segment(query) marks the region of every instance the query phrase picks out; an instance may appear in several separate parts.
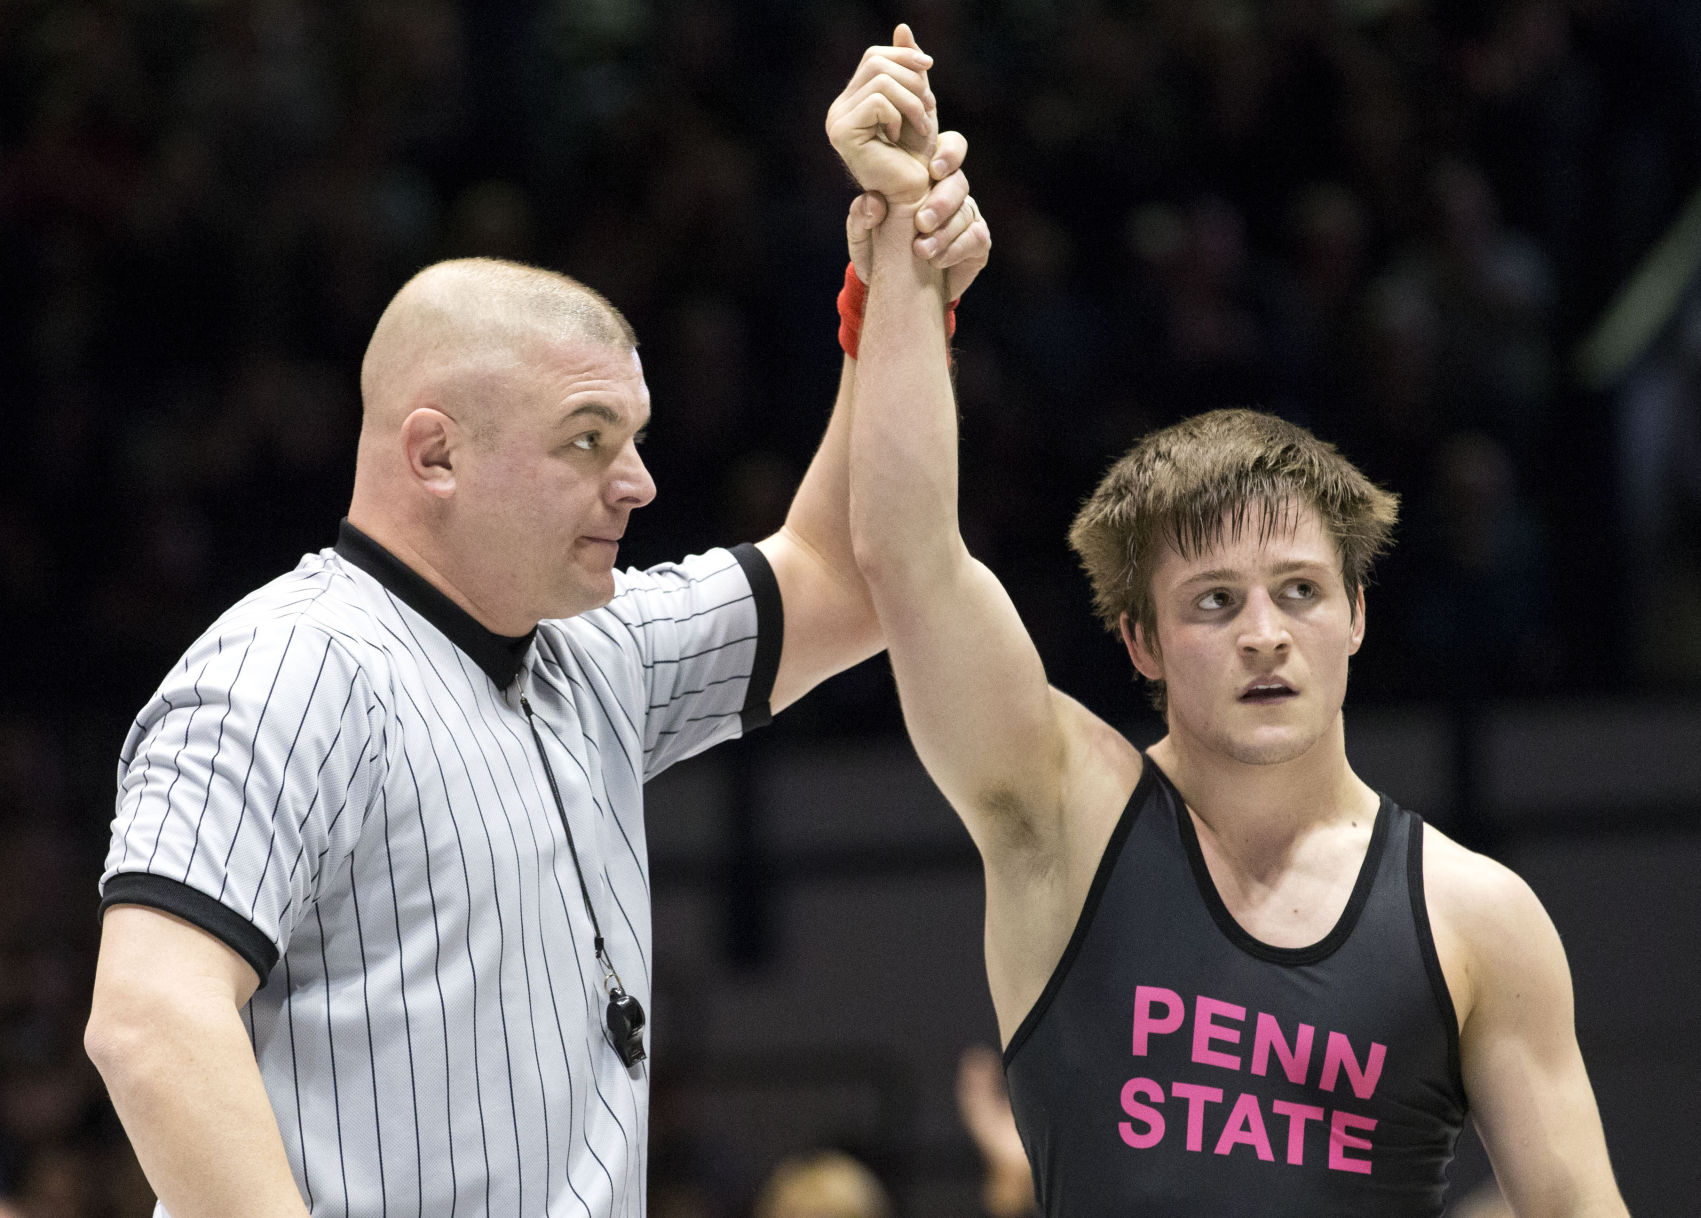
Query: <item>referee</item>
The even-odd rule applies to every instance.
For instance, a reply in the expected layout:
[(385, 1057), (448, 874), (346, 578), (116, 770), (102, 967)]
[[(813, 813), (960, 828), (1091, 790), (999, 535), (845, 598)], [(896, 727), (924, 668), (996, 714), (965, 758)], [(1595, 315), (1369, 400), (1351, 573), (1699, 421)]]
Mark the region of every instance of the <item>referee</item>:
[[(235, 604), (193, 644), (137, 718), (120, 755), (117, 808), (102, 888), (103, 934), (87, 1043), (162, 1207), (175, 1218), (335, 1215), (643, 1215), (649, 1083), (644, 1016), (651, 994), (651, 931), (642, 783), (672, 763), (757, 725), (827, 676), (876, 652), (882, 640), (848, 546), (846, 440), (855, 362), (847, 358), (832, 421), (779, 533), (646, 571), (614, 571), (619, 538), (655, 489), (636, 449), (651, 410), (631, 328), (599, 295), (567, 278), (513, 263), (471, 259), (430, 266), (402, 288), (379, 320), (362, 365), (363, 421), (352, 504), (335, 543)], [(846, 93), (902, 89), (890, 72), (920, 77), (918, 51), (870, 51)], [(944, 139), (931, 201), (953, 225), (966, 197), (959, 140)], [(933, 259), (964, 286), (985, 262), (989, 239), (977, 223)], [(906, 92), (906, 118), (933, 121)]]

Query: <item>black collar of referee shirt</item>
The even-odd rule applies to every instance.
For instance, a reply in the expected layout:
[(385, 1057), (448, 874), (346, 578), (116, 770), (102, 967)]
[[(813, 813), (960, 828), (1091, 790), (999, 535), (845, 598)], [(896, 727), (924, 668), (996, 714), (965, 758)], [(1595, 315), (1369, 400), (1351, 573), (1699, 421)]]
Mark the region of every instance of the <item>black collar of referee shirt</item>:
[(339, 555), (366, 572), (435, 627), (477, 664), (500, 689), (510, 684), (519, 671), (536, 628), (522, 636), (504, 636), (491, 631), (405, 563), (346, 519), (341, 520), (335, 550)]

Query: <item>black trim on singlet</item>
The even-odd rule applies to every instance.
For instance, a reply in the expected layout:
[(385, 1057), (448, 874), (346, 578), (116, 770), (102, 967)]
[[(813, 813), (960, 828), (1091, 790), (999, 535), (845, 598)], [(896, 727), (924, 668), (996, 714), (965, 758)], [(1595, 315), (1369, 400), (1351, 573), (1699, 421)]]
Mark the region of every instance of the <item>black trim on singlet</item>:
[(1062, 986), (1071, 967), (1082, 947), (1127, 838), (1142, 809), (1151, 785), (1155, 780), (1156, 767), (1148, 756), (1142, 755), (1142, 772), (1109, 838), (1072, 934), (1045, 987), (1013, 1035), (1002, 1056), (1003, 1066), (1007, 1069), (1026, 1040), (1031, 1036)]
[(125, 872), (112, 876), (105, 883), (99, 909), (102, 916), (114, 905), (125, 904), (144, 906), (170, 913), (210, 934), (234, 950), (253, 967), (262, 986), (279, 958), (278, 948), (264, 933), (236, 912), (205, 893), (170, 878), (150, 873)]
[(521, 636), (506, 636), (490, 631), (430, 582), (346, 519), (341, 520), (335, 550), (339, 555), (368, 574), (424, 618), (478, 665), (500, 689), (507, 687), (517, 675), (536, 629)]
[(1385, 795), (1380, 798), (1372, 833), (1350, 897), (1334, 927), (1318, 942), (1298, 948), (1283, 948), (1263, 943), (1241, 927), (1223, 902), (1209, 871), (1187, 805), (1165, 775), (1162, 780), (1174, 798), (1178, 828), (1199, 892), (1218, 927), (1236, 947), (1254, 957), (1271, 963), (1296, 966), (1314, 964), (1328, 958), (1346, 942), (1370, 897), (1388, 839), (1392, 817), (1392, 805)]
[(730, 551), (743, 570), (750, 585), (757, 610), (756, 650), (745, 701), (740, 713), (742, 731), (747, 732), (770, 723), (772, 717), (771, 698), (780, 660), (784, 628), (783, 604), (778, 584), (768, 560), (753, 543), (740, 543)]
[(1414, 812), (1410, 814), (1407, 845), (1407, 881), (1411, 907), (1425, 969), (1446, 1031), (1450, 1074), (1459, 1095), (1464, 1096), (1459, 1027), (1457, 1013), (1440, 962), (1427, 909), (1423, 869), (1424, 821)]

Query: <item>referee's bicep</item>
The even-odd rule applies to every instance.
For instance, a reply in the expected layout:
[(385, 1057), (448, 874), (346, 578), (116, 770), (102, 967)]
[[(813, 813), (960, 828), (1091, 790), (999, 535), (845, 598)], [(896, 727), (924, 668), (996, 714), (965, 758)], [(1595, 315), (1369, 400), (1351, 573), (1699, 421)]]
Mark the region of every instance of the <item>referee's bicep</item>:
[(222, 998), (227, 996), (234, 1007), (244, 1006), (261, 982), (240, 954), (192, 922), (146, 906), (115, 904), (104, 915), (94, 998), (96, 1010), (106, 1002), (124, 1003), (135, 993), (164, 992), (201, 982), (195, 988)]
[[(101, 889), (109, 899), (131, 889), (149, 892), (149, 903), (184, 917), (221, 938), (255, 964), (256, 932), (275, 961), (300, 917), (313, 906), (322, 877), (333, 872), (354, 846), (382, 759), (383, 714), (371, 681), (341, 644), (320, 631), (287, 620), (238, 631), (215, 632), (199, 642), (139, 717), (124, 751), (112, 837)], [(175, 907), (155, 897), (169, 886), (183, 888)]]

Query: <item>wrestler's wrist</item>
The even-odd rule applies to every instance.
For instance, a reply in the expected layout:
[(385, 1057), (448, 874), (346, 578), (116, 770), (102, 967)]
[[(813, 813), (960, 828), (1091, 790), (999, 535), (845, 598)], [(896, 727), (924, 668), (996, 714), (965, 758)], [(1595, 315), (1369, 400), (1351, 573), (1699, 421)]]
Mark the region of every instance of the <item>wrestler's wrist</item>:
[(906, 245), (922, 234), (918, 231), (916, 218), (926, 202), (925, 196), (902, 204), (887, 198), (885, 218), (875, 226), (871, 234), (877, 248), (897, 248)]
[[(867, 287), (860, 274), (856, 262), (853, 260), (847, 264), (843, 285), (838, 295), (837, 305), (840, 318), (839, 339), (844, 354), (855, 360), (858, 356), (861, 329), (866, 301)], [(948, 340), (954, 337), (956, 329), (956, 308), (961, 297), (945, 302), (946, 335)]]

